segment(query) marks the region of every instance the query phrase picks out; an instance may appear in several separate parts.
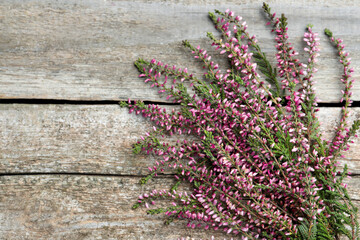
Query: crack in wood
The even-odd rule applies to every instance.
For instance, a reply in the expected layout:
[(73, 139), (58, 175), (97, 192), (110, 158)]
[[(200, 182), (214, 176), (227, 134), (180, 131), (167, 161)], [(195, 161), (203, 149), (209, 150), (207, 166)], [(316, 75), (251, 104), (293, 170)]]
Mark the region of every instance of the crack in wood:
[[(143, 174), (138, 175), (126, 174), (117, 174), (97, 173), (91, 173), (71, 172), (11, 172), (9, 173), (0, 173), (0, 177), (3, 176), (31, 176), (52, 175), (60, 175), (79, 176), (83, 176), (104, 177), (127, 177), (140, 178), (148, 176)], [(160, 172), (156, 178), (169, 178), (174, 176), (176, 174), (166, 173), (164, 174)]]

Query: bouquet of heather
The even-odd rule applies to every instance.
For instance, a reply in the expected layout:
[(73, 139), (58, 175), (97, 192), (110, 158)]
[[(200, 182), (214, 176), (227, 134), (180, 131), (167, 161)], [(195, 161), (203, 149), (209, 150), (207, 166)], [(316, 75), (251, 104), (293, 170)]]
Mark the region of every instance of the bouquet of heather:
[[(144, 78), (170, 99), (179, 104), (179, 108), (169, 113), (158, 105), (147, 105), (142, 102), (120, 102), (121, 106), (151, 119), (155, 124), (153, 130), (134, 145), (134, 152), (139, 153), (143, 151), (161, 156), (155, 166), (149, 168), (151, 173), (140, 182), (145, 183), (159, 172), (170, 169), (175, 172), (176, 183), (170, 190), (158, 189), (140, 196), (134, 208), (150, 203), (158, 199), (171, 199), (170, 207), (147, 210), (149, 214), (165, 213), (168, 221), (178, 218), (188, 220), (188, 226), (221, 229), (236, 238), (243, 239), (339, 239), (342, 235), (354, 240), (359, 238), (359, 226), (357, 220), (357, 209), (352, 203), (342, 179), (348, 175), (346, 165), (342, 173), (337, 173), (336, 160), (343, 150), (347, 150), (349, 140), (359, 128), (360, 121), (355, 121), (350, 127), (347, 121), (349, 110), (352, 84), (350, 62), (341, 40), (334, 38), (328, 29), (325, 33), (337, 50), (344, 70), (341, 80), (344, 84), (342, 118), (331, 141), (323, 141), (316, 116), (317, 102), (313, 86), (313, 74), (317, 71), (315, 64), (319, 55), (319, 38), (309, 25), (304, 35), (309, 62), (303, 64), (297, 58), (297, 53), (288, 41), (287, 20), (284, 15), (278, 18), (273, 12), (265, 2), (263, 8), (275, 36), (277, 65), (273, 68), (258, 44), (256, 38), (248, 33), (246, 22), (230, 11), (210, 13), (210, 18), (223, 36), (219, 39), (208, 33), (213, 46), (229, 60), (229, 68), (222, 72), (205, 49), (195, 48), (187, 41), (183, 42), (207, 70), (204, 79), (199, 79), (185, 69), (178, 69), (155, 60), (147, 61), (139, 59), (134, 63)], [(185, 140), (173, 144), (165, 141), (165, 137), (174, 134), (186, 134)], [(181, 192), (177, 189), (180, 184), (191, 184), (190, 190)], [(188, 82), (194, 93), (190, 95), (183, 81)]]

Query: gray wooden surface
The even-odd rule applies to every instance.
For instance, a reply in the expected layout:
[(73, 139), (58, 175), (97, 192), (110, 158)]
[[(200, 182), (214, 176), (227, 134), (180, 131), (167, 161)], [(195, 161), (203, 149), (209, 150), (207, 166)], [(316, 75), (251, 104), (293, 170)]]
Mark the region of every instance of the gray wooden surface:
[[(216, 9), (223, 10), (230, 8), (247, 20), (250, 32), (257, 35), (264, 51), (271, 57), (274, 53), (273, 42), (261, 11), (262, 1), (239, 0), (217, 1), (204, 0), (200, 1), (180, 0), (161, 1), (59, 0), (0, 0), (0, 100), (7, 99), (0, 107), (0, 239), (175, 239), (185, 237), (208, 239), (213, 235), (221, 239), (229, 236), (213, 231), (190, 230), (180, 221), (167, 226), (162, 225), (162, 216), (147, 216), (144, 209), (134, 211), (130, 209), (138, 194), (156, 187), (167, 188), (172, 182), (171, 176), (165, 175), (155, 180), (152, 185), (141, 187), (136, 182), (147, 172), (146, 168), (155, 160), (151, 157), (131, 155), (131, 146), (152, 124), (138, 116), (130, 115), (115, 104), (105, 105), (91, 105), (92, 101), (130, 99), (140, 99), (162, 103), (166, 102), (138, 78), (132, 62), (139, 57), (150, 59), (154, 57), (167, 63), (187, 67), (201, 76), (202, 71), (199, 64), (191, 58), (191, 54), (181, 46), (181, 40), (186, 39), (211, 49), (205, 37), (207, 31), (215, 32), (206, 12)], [(323, 28), (328, 27), (338, 36), (343, 38), (351, 55), (356, 78), (360, 80), (360, 1), (354, 0), (334, 1), (310, 1), (269, 1), (273, 10), (279, 13), (283, 12), (288, 16), (290, 38), (298, 49), (302, 48), (302, 34), (307, 23), (315, 24), (314, 30), (321, 32), (321, 51), (316, 79), (318, 96), (325, 103), (338, 102), (341, 86), (338, 80), (341, 72), (335, 53), (322, 33)], [(350, 150), (340, 162), (349, 166), (355, 177), (348, 180), (351, 196), (360, 206), (360, 140), (356, 139)], [(331, 137), (332, 129), (339, 117), (340, 108), (322, 108), (318, 115), (323, 124), (322, 128), (326, 137)], [(87, 104), (11, 104), (21, 98), (23, 103), (29, 99), (52, 100), (85, 100)], [(354, 85), (354, 99), (360, 102), (360, 81)], [(352, 119), (360, 118), (360, 108), (352, 108)], [(301, 59), (305, 57), (300, 50)]]

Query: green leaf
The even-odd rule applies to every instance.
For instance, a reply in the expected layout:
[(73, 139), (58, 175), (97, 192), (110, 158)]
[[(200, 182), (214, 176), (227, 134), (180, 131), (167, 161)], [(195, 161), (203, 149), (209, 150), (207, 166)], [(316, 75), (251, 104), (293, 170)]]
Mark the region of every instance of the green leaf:
[(329, 29), (325, 28), (324, 31), (324, 32), (328, 37), (332, 37), (333, 35), (333, 34)]
[(299, 232), (301, 235), (302, 239), (308, 239), (308, 227), (306, 225), (302, 224), (301, 223), (298, 227)]
[(128, 103), (124, 101), (120, 101), (119, 104), (121, 108), (124, 108), (129, 106), (129, 104)]
[(140, 179), (139, 183), (142, 185), (144, 185), (151, 179), (155, 176), (155, 172), (150, 173), (152, 174), (146, 175), (148, 176), (141, 178), (143, 179)]
[(311, 228), (310, 233), (309, 239), (311, 240), (315, 240), (317, 235), (317, 227), (316, 220), (314, 220)]

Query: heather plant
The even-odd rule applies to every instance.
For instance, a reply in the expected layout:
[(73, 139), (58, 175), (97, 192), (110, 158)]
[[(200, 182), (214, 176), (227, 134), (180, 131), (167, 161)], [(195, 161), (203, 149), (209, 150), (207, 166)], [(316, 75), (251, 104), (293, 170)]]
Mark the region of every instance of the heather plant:
[[(144, 152), (161, 156), (154, 166), (149, 167), (150, 174), (140, 181), (144, 184), (159, 173), (171, 169), (177, 181), (171, 189), (157, 189), (141, 195), (133, 208), (150, 204), (162, 199), (170, 199), (170, 205), (166, 207), (150, 208), (147, 212), (151, 214), (165, 213), (168, 222), (178, 219), (187, 219), (190, 228), (220, 229), (238, 239), (339, 239), (341, 235), (353, 240), (359, 239), (359, 225), (357, 221), (357, 209), (352, 203), (343, 180), (348, 174), (347, 167), (338, 172), (336, 159), (349, 148), (349, 142), (359, 128), (360, 120), (348, 124), (348, 120), (352, 83), (350, 61), (341, 39), (334, 38), (330, 30), (325, 29), (325, 33), (338, 52), (343, 70), (341, 81), (344, 85), (342, 101), (343, 105), (341, 120), (335, 131), (333, 139), (329, 141), (323, 139), (316, 114), (318, 110), (314, 87), (313, 75), (317, 72), (316, 63), (319, 56), (319, 37), (308, 24), (304, 37), (308, 59), (304, 64), (298, 58), (298, 54), (288, 40), (287, 18), (283, 15), (278, 18), (265, 2), (263, 8), (276, 41), (276, 67), (272, 66), (258, 44), (257, 39), (248, 32), (246, 22), (231, 11), (209, 13), (210, 18), (223, 37), (217, 38), (211, 33), (207, 34), (213, 45), (229, 62), (229, 67), (223, 72), (204, 48), (192, 46), (188, 41), (182, 42), (207, 69), (202, 79), (184, 69), (167, 65), (154, 59), (150, 61), (139, 59), (134, 63), (143, 79), (180, 106), (169, 112), (161, 106), (135, 101), (121, 102), (120, 105), (153, 120), (154, 127), (134, 145), (134, 153)], [(173, 134), (186, 136), (175, 143), (165, 139)], [(190, 190), (181, 192), (178, 188), (182, 184), (189, 184)], [(186, 89), (186, 82), (193, 89), (193, 95)]]

